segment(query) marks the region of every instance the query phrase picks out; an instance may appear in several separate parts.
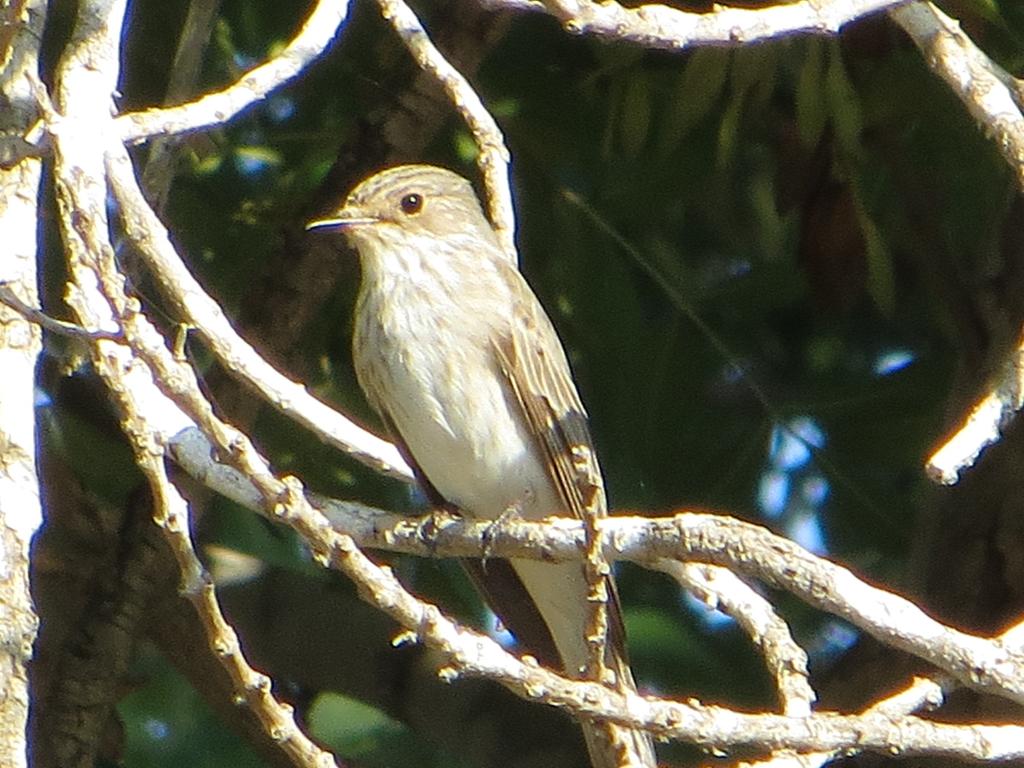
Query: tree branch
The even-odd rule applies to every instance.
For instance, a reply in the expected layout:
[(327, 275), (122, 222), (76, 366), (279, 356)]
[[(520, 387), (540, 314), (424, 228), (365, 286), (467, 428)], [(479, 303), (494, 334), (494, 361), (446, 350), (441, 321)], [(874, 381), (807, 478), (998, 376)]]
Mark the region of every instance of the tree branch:
[[(415, 599), (400, 585), (389, 569), (378, 569), (364, 557), (350, 537), (331, 527), (321, 512), (307, 504), (297, 479), (287, 478), (270, 516), (294, 528), (310, 545), (317, 560), (352, 575), (363, 590), (369, 589), (372, 601), (409, 629), (408, 639), (422, 641), (441, 652), (451, 666), (441, 671), (451, 679), (465, 674), (496, 679), (525, 698), (564, 708), (579, 716), (607, 719), (627, 727), (648, 729), (657, 735), (710, 747), (750, 745), (775, 750), (829, 751), (859, 749), (906, 754), (970, 756), (981, 759), (1005, 759), (1024, 755), (1024, 726), (952, 726), (927, 722), (914, 717), (892, 718), (884, 715), (848, 716), (816, 714), (803, 718), (773, 715), (749, 715), (722, 708), (665, 701), (610, 689), (597, 683), (569, 680), (537, 666), (535, 662), (518, 660), (490, 639), (457, 626), (432, 607)], [(374, 539), (390, 543), (389, 549), (479, 555), (489, 524), (454, 521), (439, 531), (436, 541), (424, 542), (417, 521), (403, 520), (394, 528), (383, 529), (374, 524), (374, 513), (360, 507), (361, 518), (354, 521)], [(584, 533), (580, 524), (559, 518), (545, 523), (510, 523), (496, 534), (494, 554), (567, 559), (580, 556)], [(663, 528), (690, 525), (696, 535), (679, 539), (676, 549), (685, 549), (687, 543), (703, 540), (705, 547), (717, 547), (712, 515), (681, 515), (668, 521), (608, 520), (603, 525), (609, 559), (623, 554), (621, 545), (641, 529), (650, 535)], [(766, 530), (729, 520), (722, 528), (741, 525), (770, 537)], [(259, 491), (262, 498), (279, 482), (263, 477), (270, 485)], [(799, 549), (784, 539), (775, 543)], [(650, 559), (651, 551), (645, 551), (641, 560)], [(549, 536), (548, 531), (560, 531), (564, 535)], [(180, 459), (177, 446), (171, 452)], [(660, 537), (646, 536), (652, 542)]]
[(904, 4), (909, 0), (802, 0), (756, 8), (745, 8), (716, 5), (707, 13), (689, 12), (665, 5), (647, 4), (626, 8), (616, 2), (593, 2), (589, 0), (481, 0), (486, 7), (494, 9), (543, 10), (556, 17), (570, 33), (633, 43), (647, 48), (677, 51), (701, 45), (741, 45), (799, 33), (836, 33), (844, 25), (859, 18)]
[[(211, 632), (211, 649), (237, 685), (238, 694), (264, 717), (275, 740), (302, 765), (332, 766), (333, 761), (299, 732), (290, 710), (274, 702), (266, 678), (253, 672), (243, 660), (233, 635), (220, 618), (213, 593), (191, 551), (184, 503), (163, 477), (160, 431), (170, 423), (189, 421), (155, 386), (150, 361), (140, 359), (139, 350), (161, 349), (170, 358), (162, 338), (141, 314), (137, 303), (124, 293), (124, 278), (117, 270), (107, 222), (103, 137), (113, 136), (109, 106), (118, 75), (118, 49), (125, 8), (124, 1), (81, 3), (75, 33), (58, 70), (57, 89), (64, 117), (50, 128), (54, 139), (56, 188), (72, 280), (67, 301), (85, 326), (110, 327), (122, 332), (131, 347), (100, 338), (92, 343), (93, 362), (121, 409), (122, 424), (130, 438), (137, 462), (150, 481), (158, 517), (183, 568), (184, 583)], [(171, 379), (168, 369), (157, 372)], [(181, 368), (172, 373), (188, 376)]]
[[(701, 561), (731, 568), (794, 594), (812, 606), (845, 619), (887, 645), (915, 655), (954, 675), (963, 685), (1024, 703), (1024, 648), (1015, 635), (987, 638), (970, 635), (936, 621), (907, 599), (867, 584), (847, 569), (819, 557), (760, 526), (727, 517), (701, 513), (681, 513), (668, 518), (612, 517), (600, 522), (605, 556), (609, 561), (625, 559), (658, 569), (660, 559)], [(557, 561), (579, 559), (586, 544), (581, 522), (555, 517), (539, 524), (512, 520), (496, 529), (488, 523), (455, 519), (438, 528), (429, 541), (424, 541), (420, 521), (351, 502), (337, 502), (316, 496), (318, 511), (335, 527), (363, 546), (426, 556), (480, 557), (484, 555)], [(184, 432), (171, 440), (170, 453), (189, 474), (246, 506), (253, 500), (252, 483), (226, 468), (215, 468), (209, 445), (196, 432)]]
[[(37, 466), (35, 372), (42, 347), (40, 330), (18, 313), (5, 307), (0, 308), (0, 445), (0, 765), (23, 768), (28, 764), (29, 663), (39, 624), (30, 589), (30, 544), (43, 520)], [(36, 286), (38, 210), (42, 164), (38, 158), (25, 157), (0, 169), (0, 230), (4, 238), (4, 253), (0, 260), (0, 279), (9, 293), (23, 304), (37, 306), (39, 300)], [(0, 22), (0, 128), (0, 133), (23, 135), (38, 117), (28, 78), (38, 70), (39, 45), (42, 34), (45, 3), (40, 0), (29, 0), (5, 5)]]
[(653, 562), (652, 567), (669, 575), (708, 606), (721, 610), (735, 619), (737, 623), (748, 635), (763, 656), (769, 671), (774, 679), (783, 713), (792, 717), (802, 717), (809, 714), (817, 697), (810, 684), (807, 666), (807, 654), (796, 642), (787, 624), (777, 613), (771, 603), (727, 568), (698, 563), (684, 563), (667, 559)]
[(121, 149), (111, 154), (107, 164), (111, 186), (120, 207), (120, 214), (127, 234), (138, 247), (141, 256), (168, 299), (185, 322), (195, 329), (227, 370), (265, 397), (269, 403), (321, 436), (325, 441), (384, 474), (408, 481), (412, 481), (412, 473), (394, 446), (364, 430), (308, 393), (304, 386), (288, 379), (265, 360), (233, 329), (219, 306), (203, 289), (191, 274), (170, 242), (166, 230), (145, 200), (126, 152)]
[(403, 41), (419, 67), (435, 77), (465, 121), (479, 148), (477, 162), (486, 185), (489, 216), (504, 251), (513, 263), (518, 263), (515, 241), (515, 220), (510, 191), (508, 166), (510, 157), (499, 127), (465, 77), (447, 61), (430, 39), (418, 18), (403, 0), (377, 0), (383, 16), (393, 27)]
[[(891, 11), (892, 18), (904, 29), (921, 51), (930, 67), (946, 81), (971, 114), (994, 140), (1015, 175), (1019, 187), (1024, 191), (1024, 119), (1021, 109), (1022, 82), (1015, 79), (977, 48), (956, 22), (930, 3), (921, 2)], [(976, 462), (984, 448), (1000, 439), (1003, 428), (1024, 404), (1024, 332), (1020, 343), (1002, 367), (991, 390), (973, 406), (960, 428), (937, 449), (927, 461), (926, 470), (933, 479), (946, 485), (956, 483), (964, 470)]]
[(114, 126), (122, 141), (129, 143), (139, 143), (155, 136), (166, 136), (195, 131), (223, 124), (245, 109), (264, 98), (268, 93), (296, 76), (314, 59), (321, 55), (346, 19), (350, 4), (349, 0), (318, 0), (303, 26), (286, 47), (275, 57), (248, 72), (227, 88), (206, 95), (192, 102), (173, 107), (157, 108), (123, 114), (116, 118)]
[(1011, 76), (976, 46), (962, 30), (959, 23), (945, 14), (930, 2), (917, 2), (890, 10), (890, 16), (910, 37), (921, 52), (929, 67), (947, 83), (972, 115), (994, 141), (1015, 175), (1020, 188), (1024, 192), (1024, 120), (1021, 113), (1021, 82)]
[[(925, 678), (914, 678), (906, 688), (880, 701), (866, 710), (863, 715), (878, 715), (893, 719), (924, 709), (930, 710), (939, 707), (944, 700), (948, 689), (956, 687), (956, 683), (949, 677), (938, 681)], [(844, 753), (840, 751), (819, 752), (811, 753), (784, 750), (774, 753), (769, 759), (753, 762), (739, 762), (735, 768), (817, 768), (838, 757), (843, 757)]]

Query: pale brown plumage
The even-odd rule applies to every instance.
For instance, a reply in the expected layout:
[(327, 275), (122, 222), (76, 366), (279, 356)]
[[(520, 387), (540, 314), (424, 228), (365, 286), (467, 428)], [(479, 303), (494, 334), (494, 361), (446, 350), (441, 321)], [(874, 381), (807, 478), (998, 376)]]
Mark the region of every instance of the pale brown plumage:
[[(339, 210), (309, 227), (341, 229), (360, 254), (364, 277), (357, 302), (353, 350), (357, 376), (368, 399), (393, 432), (434, 502), (445, 501), (473, 517), (495, 519), (511, 507), (528, 520), (567, 514), (578, 517), (607, 514), (603, 482), (581, 402), (562, 346), (546, 313), (518, 270), (507, 261), (468, 181), (444, 168), (414, 165), (382, 170), (356, 187)], [(581, 562), (554, 564), (513, 559), (508, 567), (469, 567), (498, 614), (531, 653), (543, 660), (559, 659), (566, 672), (577, 676), (586, 664), (587, 586)], [(582, 724), (594, 768), (655, 767), (653, 744), (648, 734), (595, 723)], [(610, 629), (607, 662), (622, 687), (635, 688), (625, 653), (624, 632), (613, 582), (608, 578)], [(525, 589), (533, 603), (526, 610), (508, 597), (508, 590)], [(532, 617), (542, 619), (544, 627), (526, 626)]]

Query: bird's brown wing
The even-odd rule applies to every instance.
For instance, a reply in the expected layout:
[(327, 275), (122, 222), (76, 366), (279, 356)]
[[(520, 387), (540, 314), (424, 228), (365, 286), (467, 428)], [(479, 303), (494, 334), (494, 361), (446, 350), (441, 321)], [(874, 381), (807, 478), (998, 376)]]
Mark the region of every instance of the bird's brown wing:
[[(587, 416), (576, 390), (563, 348), (549, 319), (519, 273), (510, 277), (517, 289), (517, 302), (506, 334), (495, 339), (495, 354), (508, 386), (525, 415), (531, 431), (544, 455), (551, 478), (568, 513), (582, 520), (589, 515), (604, 517), (607, 510), (602, 476), (587, 424)], [(654, 768), (657, 764), (652, 737), (647, 733), (602, 723), (581, 722), (593, 768), (627, 765)], [(627, 654), (621, 608), (614, 580), (607, 577), (609, 638), (606, 647), (606, 662), (616, 675), (617, 684), (624, 689), (636, 689)]]
[[(522, 284), (507, 333), (495, 339), (495, 352), (499, 366), (510, 390), (521, 407), (531, 431), (544, 455), (551, 478), (567, 513), (583, 521), (587, 515), (606, 516), (607, 509), (602, 475), (587, 423), (587, 414), (577, 392), (562, 345), (549, 319), (521, 276), (517, 272), (511, 279)], [(625, 634), (617, 591), (613, 580), (608, 579), (610, 650), (617, 657), (616, 668), (627, 663), (625, 652)]]
[(499, 366), (543, 453), (554, 484), (567, 512), (581, 520), (588, 514), (604, 516), (606, 512), (603, 481), (587, 422), (587, 415), (576, 389), (563, 348), (550, 321), (528, 287), (523, 282), (506, 334), (495, 339), (495, 349)]

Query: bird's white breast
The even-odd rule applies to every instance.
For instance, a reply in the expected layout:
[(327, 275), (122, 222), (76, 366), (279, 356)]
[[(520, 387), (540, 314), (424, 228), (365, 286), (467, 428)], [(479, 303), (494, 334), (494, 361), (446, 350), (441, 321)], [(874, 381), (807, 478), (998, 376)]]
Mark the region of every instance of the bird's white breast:
[[(364, 292), (354, 344), (357, 373), (365, 391), (390, 393), (381, 403), (424, 473), (440, 494), (472, 516), (493, 519), (512, 506), (525, 518), (539, 518), (558, 512), (558, 500), (548, 474), (538, 459), (536, 440), (526, 429), (525, 418), (497, 366), (489, 333), (507, 319), (478, 317), (452, 306), (453, 297), (434, 279), (414, 280), (406, 270), (401, 281), (380, 281)], [(430, 302), (424, 302), (420, 291), (433, 291)], [(510, 306), (508, 301), (495, 301), (493, 306)], [(495, 290), (505, 289), (496, 281)]]

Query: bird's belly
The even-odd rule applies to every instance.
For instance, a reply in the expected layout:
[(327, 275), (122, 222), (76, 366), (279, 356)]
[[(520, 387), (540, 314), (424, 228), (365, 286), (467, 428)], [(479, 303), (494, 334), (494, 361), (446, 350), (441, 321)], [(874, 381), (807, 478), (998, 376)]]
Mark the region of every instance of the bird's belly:
[(421, 470), (441, 495), (471, 516), (492, 519), (513, 507), (522, 517), (535, 519), (558, 513), (558, 502), (551, 479), (536, 455), (539, 448), (535, 438), (526, 430), (525, 417), (512, 409), (518, 409), (486, 349), (476, 356), (466, 351), (451, 352), (441, 360), (433, 349), (422, 347), (404, 350), (402, 366), (385, 366), (395, 396), (390, 416)]

